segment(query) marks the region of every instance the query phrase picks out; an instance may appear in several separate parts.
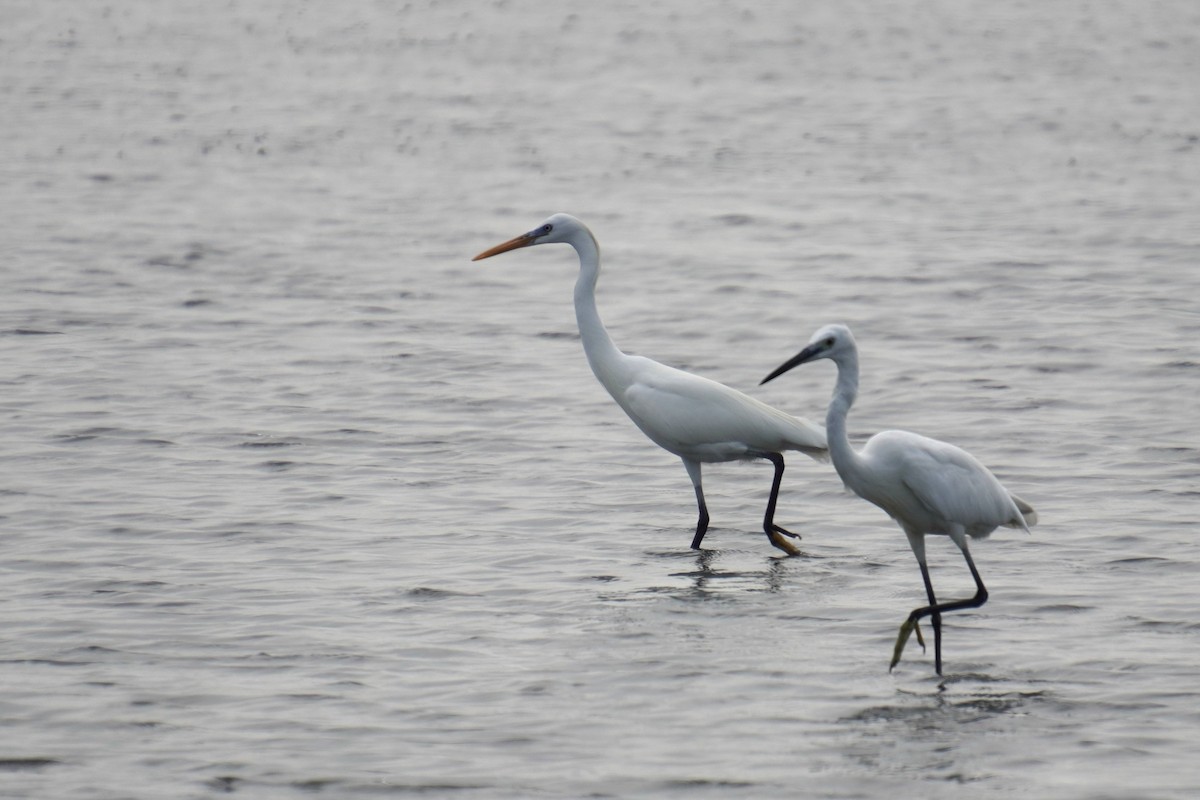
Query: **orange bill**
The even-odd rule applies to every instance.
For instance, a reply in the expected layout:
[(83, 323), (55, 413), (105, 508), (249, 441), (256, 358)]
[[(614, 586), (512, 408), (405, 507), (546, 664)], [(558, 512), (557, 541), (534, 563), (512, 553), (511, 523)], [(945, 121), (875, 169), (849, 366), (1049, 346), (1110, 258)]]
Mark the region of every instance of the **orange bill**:
[(488, 258), (501, 253), (527, 246), (532, 245), (536, 238), (532, 233), (526, 233), (491, 248), (475, 256), (471, 261), (476, 261)]

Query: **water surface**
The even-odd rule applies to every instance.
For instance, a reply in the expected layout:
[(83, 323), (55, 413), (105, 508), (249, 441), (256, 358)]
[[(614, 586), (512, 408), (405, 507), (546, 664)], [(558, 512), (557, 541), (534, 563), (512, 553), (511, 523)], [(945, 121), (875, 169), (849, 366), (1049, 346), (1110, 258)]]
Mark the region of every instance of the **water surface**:
[[(6, 797), (444, 797), (1193, 798), (1200, 784), (1194, 744), (1200, 731), (1200, 548), (1197, 544), (1200, 248), (1200, 14), (1192, 4), (788, 3), (411, 3), (53, 4), (9, 1), (0, 58), (3, 380), (0, 503), (0, 784)], [(701, 553), (689, 551), (695, 504), (682, 465), (644, 439), (596, 384), (579, 349), (570, 302), (576, 263), (569, 248), (535, 248), (474, 265), (469, 257), (561, 210), (584, 218), (605, 247), (599, 308), (619, 346), (720, 380), (794, 413), (820, 419), (834, 378), (831, 364), (809, 366), (759, 389), (758, 381), (827, 321), (852, 324), (862, 347), (863, 386), (850, 426), (856, 439), (899, 426), (966, 446), (1041, 513), (1032, 535), (1003, 531), (973, 550), (992, 597), (984, 608), (947, 618), (944, 680), (915, 645), (891, 675), (886, 667), (897, 626), (924, 595), (905, 537), (876, 509), (846, 494), (829, 466), (791, 456), (778, 520), (803, 534), (804, 557), (778, 559), (758, 528), (771, 472), (764, 464), (709, 467), (705, 482), (714, 522)], [(970, 577), (948, 542), (930, 542), (934, 581), (947, 598), (971, 593)]]

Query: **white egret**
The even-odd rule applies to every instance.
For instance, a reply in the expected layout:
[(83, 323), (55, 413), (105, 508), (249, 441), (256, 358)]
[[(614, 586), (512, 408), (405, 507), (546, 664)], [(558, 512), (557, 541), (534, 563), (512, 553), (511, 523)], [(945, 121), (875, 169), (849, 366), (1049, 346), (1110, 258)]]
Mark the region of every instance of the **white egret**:
[[(959, 609), (980, 607), (989, 596), (970, 553), (967, 537), (984, 538), (999, 526), (1027, 529), (1038, 520), (1033, 508), (1006, 490), (992, 473), (970, 454), (955, 446), (906, 431), (891, 430), (878, 433), (857, 453), (850, 445), (845, 421), (857, 394), (859, 379), (858, 352), (851, 330), (842, 325), (830, 325), (819, 329), (804, 349), (764, 378), (763, 384), (801, 364), (823, 358), (833, 360), (839, 373), (825, 421), (832, 461), (840, 477), (853, 492), (884, 510), (901, 526), (918, 561), (930, 605), (913, 610), (899, 631), (890, 668), (894, 668), (913, 629), (924, 647), (918, 624), (921, 617), (931, 616), (935, 637), (935, 668), (942, 675), (941, 642), (941, 614)], [(924, 538), (928, 534), (947, 535), (962, 552), (978, 590), (973, 598), (938, 604), (927, 567)]]
[(600, 269), (599, 245), (590, 230), (579, 220), (567, 214), (555, 214), (535, 229), (478, 254), (475, 261), (526, 246), (556, 243), (570, 244), (578, 253), (580, 268), (574, 292), (575, 312), (584, 350), (595, 376), (629, 417), (653, 442), (681, 458), (692, 482), (700, 514), (691, 547), (699, 550), (710, 520), (702, 489), (701, 464), (760, 458), (773, 462), (775, 474), (762, 526), (772, 545), (792, 555), (800, 552), (782, 536), (799, 537), (774, 523), (774, 515), (784, 467), (783, 451), (798, 450), (821, 461), (827, 457), (826, 438), (821, 428), (806, 420), (795, 418), (719, 383), (659, 363), (647, 358), (625, 354), (613, 343), (597, 311), (595, 291)]

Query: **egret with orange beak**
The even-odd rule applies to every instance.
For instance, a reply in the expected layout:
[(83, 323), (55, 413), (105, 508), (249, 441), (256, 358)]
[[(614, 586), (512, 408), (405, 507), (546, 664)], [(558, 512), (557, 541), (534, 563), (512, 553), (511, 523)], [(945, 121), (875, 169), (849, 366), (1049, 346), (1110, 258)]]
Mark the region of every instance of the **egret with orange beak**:
[(579, 256), (580, 268), (574, 292), (575, 313), (585, 353), (594, 375), (628, 416), (654, 443), (681, 458), (695, 490), (699, 516), (691, 547), (699, 550), (710, 520), (702, 487), (701, 464), (762, 458), (772, 462), (775, 472), (762, 527), (772, 545), (792, 556), (800, 551), (783, 537), (800, 538), (773, 522), (784, 468), (783, 452), (795, 449), (819, 461), (828, 457), (824, 431), (809, 421), (793, 417), (722, 384), (648, 359), (624, 353), (614, 344), (597, 311), (595, 292), (600, 269), (600, 250), (594, 235), (581, 221), (567, 214), (555, 214), (535, 229), (478, 254), (476, 261), (527, 246), (560, 243), (571, 245)]

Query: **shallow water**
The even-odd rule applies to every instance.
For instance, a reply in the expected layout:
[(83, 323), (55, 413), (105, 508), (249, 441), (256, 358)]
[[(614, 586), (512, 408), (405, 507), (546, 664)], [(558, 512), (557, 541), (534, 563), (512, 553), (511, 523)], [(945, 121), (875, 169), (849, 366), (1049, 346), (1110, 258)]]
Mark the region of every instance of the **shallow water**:
[[(1200, 784), (1194, 744), (1200, 732), (1200, 547), (1197, 543), (1200, 248), (1200, 12), (1189, 2), (1086, 4), (897, 3), (739, 4), (359, 3), (327, 8), (282, 1), (211, 6), (9, 2), (0, 56), (3, 392), (0, 503), (0, 787), (5, 797), (645, 797), (922, 797), (1193, 798)], [(845, 493), (831, 468), (791, 455), (778, 521), (803, 533), (803, 557), (777, 559), (758, 528), (771, 470), (762, 463), (705, 470), (712, 525), (701, 554), (688, 549), (696, 509), (682, 465), (644, 439), (596, 384), (580, 352), (570, 301), (576, 262), (568, 248), (535, 248), (473, 265), (470, 256), (563, 210), (589, 221), (605, 249), (599, 306), (618, 345), (726, 382), (794, 413), (821, 418), (834, 375), (826, 362), (756, 385), (825, 321), (851, 323), (862, 347), (863, 387), (850, 426), (857, 439), (895, 425), (970, 448), (1041, 513), (1032, 535), (1003, 531), (973, 548), (992, 600), (946, 621), (944, 680), (914, 644), (893, 674), (886, 669), (896, 628), (924, 591), (903, 535), (877, 510)], [(951, 545), (930, 542), (934, 580), (945, 597), (969, 594), (970, 578)]]

